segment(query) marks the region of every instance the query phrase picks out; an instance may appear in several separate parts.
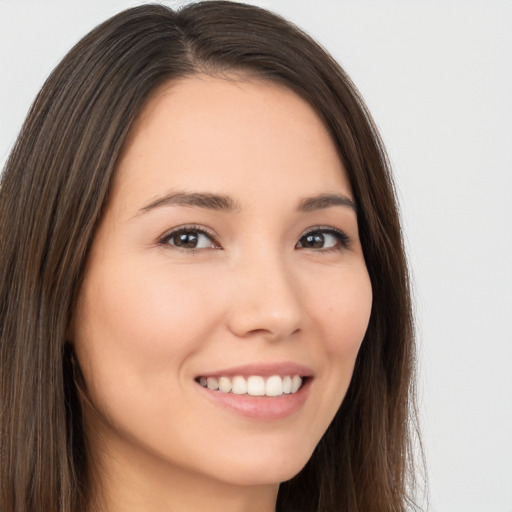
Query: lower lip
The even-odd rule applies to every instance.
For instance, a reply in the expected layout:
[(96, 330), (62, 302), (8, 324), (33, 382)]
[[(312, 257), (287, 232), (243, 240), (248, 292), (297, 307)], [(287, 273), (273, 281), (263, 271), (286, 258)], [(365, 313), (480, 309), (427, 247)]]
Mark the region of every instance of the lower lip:
[(307, 399), (312, 379), (308, 378), (297, 392), (292, 394), (285, 394), (275, 397), (243, 395), (232, 394), (209, 389), (197, 384), (200, 390), (211, 400), (222, 406), (248, 418), (267, 421), (271, 421), (286, 418), (299, 410)]

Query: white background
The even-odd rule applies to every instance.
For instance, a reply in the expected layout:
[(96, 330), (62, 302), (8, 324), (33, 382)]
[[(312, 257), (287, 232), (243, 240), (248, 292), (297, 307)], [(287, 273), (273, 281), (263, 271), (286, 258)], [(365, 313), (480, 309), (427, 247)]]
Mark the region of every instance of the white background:
[[(340, 61), (362, 92), (380, 128), (395, 170), (414, 282), (420, 358), (420, 404), (429, 478), (431, 512), (512, 512), (512, 0), (438, 1), (254, 0), (256, 4), (273, 9), (309, 31)], [(122, 9), (142, 2), (123, 0), (0, 0), (0, 168), (4, 163), (29, 106), (45, 78), (72, 45), (93, 26)]]

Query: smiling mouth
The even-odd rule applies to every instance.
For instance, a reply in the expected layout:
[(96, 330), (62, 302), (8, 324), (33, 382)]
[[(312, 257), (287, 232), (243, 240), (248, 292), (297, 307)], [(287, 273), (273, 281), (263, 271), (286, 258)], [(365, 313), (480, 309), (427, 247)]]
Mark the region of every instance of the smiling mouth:
[(213, 391), (238, 395), (275, 397), (297, 393), (301, 388), (306, 377), (302, 377), (298, 375), (288, 375), (282, 376), (278, 375), (274, 375), (267, 377), (256, 375), (246, 377), (238, 375), (233, 377), (223, 376), (198, 377), (196, 380), (200, 385)]

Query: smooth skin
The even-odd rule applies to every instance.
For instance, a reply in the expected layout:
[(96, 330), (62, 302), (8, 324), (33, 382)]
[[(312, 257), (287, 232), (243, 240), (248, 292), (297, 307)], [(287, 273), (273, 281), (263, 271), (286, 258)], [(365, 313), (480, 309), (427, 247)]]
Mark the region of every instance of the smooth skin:
[[(205, 510), (212, 512), (273, 512), (280, 482), (295, 476), (306, 463), (343, 400), (351, 378), (355, 360), (369, 320), (373, 294), (358, 235), (358, 227), (349, 180), (329, 133), (310, 105), (288, 89), (247, 77), (215, 77), (200, 75), (167, 84), (154, 94), (132, 129), (118, 163), (111, 196), (93, 243), (70, 333), (85, 380), (84, 414), (91, 455), (96, 501), (93, 509), (114, 512), (179, 512)], [(292, 362), (310, 367), (314, 373), (304, 405), (290, 416), (276, 420), (250, 419), (207, 398), (196, 377), (215, 370), (253, 363)], [(304, 208), (305, 199), (336, 195), (338, 200), (312, 201)]]

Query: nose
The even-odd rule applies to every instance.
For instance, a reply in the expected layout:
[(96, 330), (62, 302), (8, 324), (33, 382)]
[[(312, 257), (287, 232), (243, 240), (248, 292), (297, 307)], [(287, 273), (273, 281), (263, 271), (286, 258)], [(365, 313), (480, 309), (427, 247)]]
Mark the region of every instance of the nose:
[(261, 336), (269, 340), (282, 340), (301, 330), (305, 316), (300, 298), (298, 282), (293, 278), (291, 269), (278, 257), (263, 257), (254, 257), (240, 265), (233, 273), (233, 293), (231, 297), (231, 305), (227, 320), (230, 330), (239, 337), (245, 338), (257, 336)]

